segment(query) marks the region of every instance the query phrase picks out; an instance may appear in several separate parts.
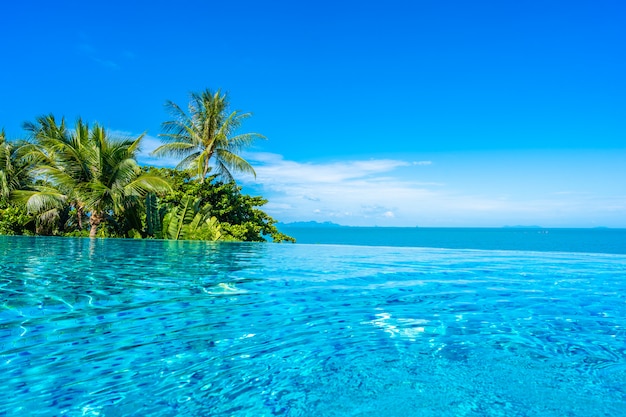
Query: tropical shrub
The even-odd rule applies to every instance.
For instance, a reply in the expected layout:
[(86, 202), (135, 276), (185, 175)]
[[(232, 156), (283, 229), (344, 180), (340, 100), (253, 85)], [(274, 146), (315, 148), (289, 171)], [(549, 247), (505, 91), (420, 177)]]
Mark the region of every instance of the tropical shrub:
[(35, 231), (35, 222), (33, 216), (29, 215), (24, 206), (10, 205), (6, 204), (4, 208), (0, 208), (0, 235), (32, 235)]
[(163, 124), (163, 144), (154, 151), (155, 155), (173, 155), (181, 158), (178, 170), (139, 166), (136, 159), (143, 136), (133, 139), (116, 137), (97, 123), (91, 126), (79, 119), (71, 130), (67, 127), (64, 118), (58, 120), (52, 115), (38, 117), (35, 121), (25, 123), (24, 128), (30, 135), (29, 140), (9, 142), (0, 129), (0, 234), (26, 234), (76, 236), (255, 241), (294, 242), (293, 238), (278, 232), (275, 220), (259, 208), (268, 203), (263, 197), (244, 195), (234, 181), (233, 172), (255, 173), (251, 165), (239, 155), (241, 150), (263, 136), (256, 133), (237, 133), (240, 126), (251, 114), (231, 110), (227, 94), (207, 90), (192, 94), (187, 112), (172, 102), (165, 103), (173, 118)]
[(167, 239), (176, 240), (206, 240), (217, 241), (221, 236), (221, 230), (220, 225), (216, 218), (210, 215), (210, 207), (206, 206), (200, 207), (200, 199), (189, 196), (185, 196), (181, 202), (177, 205), (172, 207), (165, 215), (162, 221), (162, 236)]
[(241, 193), (241, 188), (232, 182), (224, 183), (216, 180), (216, 176), (208, 177), (204, 182), (192, 178), (193, 174), (188, 171), (181, 171), (165, 168), (146, 167), (145, 170), (167, 179), (172, 187), (172, 191), (160, 198), (158, 207), (151, 208), (153, 212), (159, 208), (169, 210), (176, 207), (180, 207), (189, 197), (200, 208), (216, 219), (221, 228), (221, 240), (248, 241), (266, 241), (268, 237), (274, 242), (295, 242), (293, 238), (279, 232), (275, 225), (277, 221), (260, 209), (268, 201), (260, 197), (254, 197)]

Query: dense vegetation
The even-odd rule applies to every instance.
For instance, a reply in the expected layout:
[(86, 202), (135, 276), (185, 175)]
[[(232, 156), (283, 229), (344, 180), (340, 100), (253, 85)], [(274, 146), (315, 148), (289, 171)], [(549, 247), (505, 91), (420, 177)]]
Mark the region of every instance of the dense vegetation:
[(255, 133), (237, 134), (240, 124), (251, 114), (229, 111), (228, 95), (207, 90), (199, 94), (192, 94), (187, 112), (172, 102), (166, 103), (174, 119), (163, 124), (163, 145), (154, 151), (154, 155), (175, 156), (181, 160), (176, 169), (140, 167), (136, 159), (143, 136), (133, 139), (114, 137), (99, 124), (90, 125), (79, 119), (70, 130), (64, 119), (58, 120), (51, 114), (23, 124), (29, 138), (16, 141), (7, 141), (4, 131), (0, 131), (0, 234), (17, 234), (71, 236), (250, 241), (264, 241), (270, 237), (274, 242), (295, 241), (277, 230), (274, 220), (259, 208), (268, 202), (262, 198), (242, 194), (233, 177), (234, 171), (255, 174), (253, 167), (238, 154), (255, 139), (264, 137)]

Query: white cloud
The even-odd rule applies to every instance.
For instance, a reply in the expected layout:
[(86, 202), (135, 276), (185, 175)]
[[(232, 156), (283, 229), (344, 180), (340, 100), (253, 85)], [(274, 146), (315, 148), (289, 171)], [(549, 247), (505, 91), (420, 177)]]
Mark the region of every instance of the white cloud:
[[(394, 159), (349, 160), (338, 162), (299, 162), (287, 160), (280, 155), (268, 153), (251, 153), (244, 156), (255, 166), (258, 178), (239, 178), (240, 183), (261, 194), (271, 202), (266, 207), (269, 214), (284, 222), (305, 220), (332, 221), (346, 225), (415, 226), (501, 226), (509, 224), (537, 224), (548, 226), (586, 225), (592, 218), (616, 218), (618, 213), (624, 214), (625, 197), (609, 197), (605, 199), (583, 193), (562, 193), (533, 190), (532, 183), (525, 180), (523, 189), (511, 183), (504, 194), (476, 179), (472, 181), (473, 172), (452, 169), (446, 175), (446, 181), (432, 181), (431, 167), (434, 163), (415, 163)], [(498, 172), (501, 181), (507, 181), (507, 174)]]
[[(274, 206), (272, 212), (278, 218), (283, 221), (309, 220), (310, 213), (315, 213), (317, 219), (330, 219), (345, 224), (388, 224), (397, 218), (396, 213), (403, 208), (390, 208), (388, 204), (393, 201), (394, 207), (401, 205), (406, 208), (415, 205), (427, 196), (433, 196), (434, 192), (416, 180), (398, 178), (396, 171), (400, 168), (409, 168), (411, 175), (418, 173), (421, 167), (410, 162), (393, 159), (376, 159), (315, 163), (311, 162), (301, 163), (283, 159), (280, 155), (265, 153), (251, 153), (244, 156), (254, 165), (257, 174), (256, 181), (249, 177), (242, 179), (242, 183), (259, 190), (270, 201), (280, 204), (281, 208)], [(404, 212), (409, 216), (410, 210)], [(439, 187), (432, 184), (428, 187)]]
[[(149, 135), (145, 135), (142, 140), (137, 160), (142, 165), (147, 165), (172, 168), (176, 166), (179, 162), (179, 158), (167, 157), (156, 157), (151, 155), (151, 152), (163, 143), (159, 139)], [(118, 133), (124, 133), (123, 131)]]
[(335, 162), (321, 164), (309, 163), (301, 163), (285, 160), (280, 155), (268, 153), (248, 153), (244, 157), (255, 166), (261, 164), (257, 170), (257, 178), (282, 176), (281, 182), (286, 184), (291, 183), (295, 184), (312, 179), (318, 183), (334, 183), (368, 177), (377, 174), (388, 172), (398, 167), (411, 166), (410, 162), (388, 159), (357, 161)]
[(120, 65), (115, 62), (111, 60), (97, 58), (92, 56), (92, 60), (100, 65), (113, 70), (118, 70), (120, 69)]
[(82, 43), (77, 45), (77, 49), (81, 55), (86, 56), (94, 62), (104, 67), (114, 70), (120, 70), (120, 65), (116, 62), (110, 59), (106, 59), (101, 57), (99, 52), (92, 44), (88, 43)]
[[(545, 177), (531, 178), (519, 175), (519, 171), (474, 171), (439, 162), (435, 171), (433, 161), (408, 161), (397, 159), (376, 159), (321, 162), (295, 162), (273, 153), (253, 152), (242, 155), (255, 167), (257, 177), (237, 176), (238, 182), (244, 186), (244, 192), (263, 195), (269, 201), (263, 208), (271, 215), (282, 222), (317, 220), (359, 226), (475, 226), (496, 227), (506, 225), (528, 224), (558, 227), (568, 227), (604, 225), (623, 228), (626, 215), (626, 195), (605, 195), (584, 189), (577, 190), (575, 186), (570, 189), (557, 188), (550, 190)], [(179, 160), (172, 158), (155, 158), (149, 154), (162, 143), (158, 138), (145, 135), (138, 159), (141, 164), (170, 167), (175, 167)], [(134, 137), (126, 132), (112, 132), (122, 136)], [(572, 179), (571, 184), (579, 183)]]

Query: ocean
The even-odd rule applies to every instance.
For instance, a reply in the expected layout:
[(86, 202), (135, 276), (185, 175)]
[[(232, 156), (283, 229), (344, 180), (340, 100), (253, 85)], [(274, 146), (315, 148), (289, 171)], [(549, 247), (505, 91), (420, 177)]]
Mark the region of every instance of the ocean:
[(297, 239), (297, 243), (312, 244), (325, 244), (404, 247), (421, 247), (459, 249), (533, 251), (575, 252), (626, 254), (626, 229), (602, 229), (518, 228), (436, 228), (368, 227), (291, 227), (283, 224), (279, 230)]

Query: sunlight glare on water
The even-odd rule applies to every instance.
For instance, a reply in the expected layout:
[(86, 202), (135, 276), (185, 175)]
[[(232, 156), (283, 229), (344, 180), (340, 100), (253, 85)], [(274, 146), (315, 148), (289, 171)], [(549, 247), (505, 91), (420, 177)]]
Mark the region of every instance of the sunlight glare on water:
[(0, 384), (3, 388), (0, 415), (66, 416), (381, 416), (442, 416), (618, 416), (626, 406), (626, 329), (626, 255), (310, 245), (294, 245), (0, 237)]

